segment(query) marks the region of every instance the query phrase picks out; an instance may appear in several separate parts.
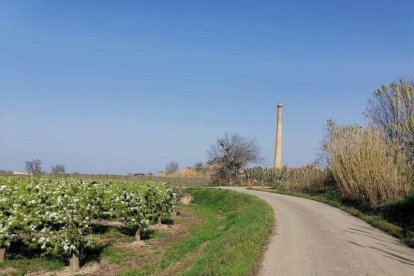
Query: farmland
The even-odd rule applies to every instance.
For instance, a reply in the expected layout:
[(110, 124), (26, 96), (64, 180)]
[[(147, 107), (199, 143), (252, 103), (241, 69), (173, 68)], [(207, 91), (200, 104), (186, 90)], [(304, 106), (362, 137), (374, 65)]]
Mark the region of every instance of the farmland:
[(78, 270), (83, 251), (94, 246), (93, 233), (93, 224), (103, 220), (116, 222), (134, 231), (135, 239), (139, 241), (143, 233), (151, 223), (161, 223), (161, 219), (167, 215), (173, 214), (176, 203), (177, 193), (170, 187), (163, 183), (141, 182), (129, 182), (115, 181), (111, 182), (88, 180), (73, 178), (21, 178), (10, 177), (1, 179), (0, 192), (0, 244), (2, 261), (4, 261), (8, 248), (17, 243), (34, 251), (40, 251), (42, 255), (66, 257), (70, 258), (70, 266), (73, 271)]
[[(237, 274), (247, 274), (252, 272), (260, 262), (261, 253), (273, 224), (273, 216), (271, 208), (261, 200), (250, 196), (208, 188), (178, 188), (162, 182), (153, 182), (144, 180), (94, 179), (90, 178), (41, 176), (43, 177), (1, 177), (0, 198), (0, 247), (3, 253), (0, 265), (0, 274), (20, 275), (24, 274), (37, 275), (49, 273), (98, 275), (102, 273), (113, 275), (133, 275), (163, 273), (197, 275), (201, 273), (233, 272)], [(191, 194), (193, 199), (191, 204), (185, 206), (178, 204), (182, 193)], [(262, 215), (256, 216), (258, 209)], [(223, 260), (217, 265), (217, 259)], [(223, 247), (227, 250), (217, 250)]]

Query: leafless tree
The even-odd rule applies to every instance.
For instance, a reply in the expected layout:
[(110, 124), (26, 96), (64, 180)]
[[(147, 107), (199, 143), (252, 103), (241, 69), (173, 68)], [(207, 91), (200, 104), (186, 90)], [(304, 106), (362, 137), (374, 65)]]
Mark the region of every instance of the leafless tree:
[(202, 162), (198, 162), (194, 164), (193, 169), (198, 172), (202, 172), (204, 170), (204, 166)]
[(171, 162), (167, 164), (165, 168), (166, 173), (169, 174), (176, 173), (179, 169), (179, 164), (176, 162)]
[(221, 183), (227, 183), (231, 185), (233, 180), (236, 179), (241, 169), (252, 163), (256, 163), (262, 160), (260, 153), (260, 150), (255, 139), (248, 138), (235, 134), (225, 134), (224, 137), (220, 137), (207, 153), (208, 153), (209, 163), (214, 165), (215, 171), (213, 174), (213, 178)]
[(41, 160), (37, 159), (36, 159), (32, 161), (26, 161), (25, 167), (26, 171), (30, 174), (36, 175), (40, 175), (42, 172), (42, 164)]
[(13, 173), (13, 171), (11, 170), (0, 170), (0, 175), (12, 175)]
[(373, 93), (373, 99), (370, 99), (368, 104), (366, 116), (374, 126), (380, 128), (383, 132), (387, 140), (391, 142), (397, 142), (411, 160), (414, 160), (414, 81), (409, 82), (402, 79), (398, 82), (394, 82), (387, 86), (385, 85)]
[(52, 166), (51, 170), (52, 174), (64, 174), (65, 172), (65, 166), (61, 164), (57, 164), (53, 166)]

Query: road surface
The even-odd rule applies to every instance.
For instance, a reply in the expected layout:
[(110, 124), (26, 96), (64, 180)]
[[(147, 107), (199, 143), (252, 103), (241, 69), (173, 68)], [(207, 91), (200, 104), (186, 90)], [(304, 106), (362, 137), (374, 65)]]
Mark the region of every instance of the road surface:
[(254, 195), (264, 200), (271, 205), (274, 210), (276, 222), (276, 228), (265, 253), (259, 275), (296, 275), (300, 276), (311, 275), (376, 275), (390, 275), (394, 276), (405, 275), (414, 275), (414, 250), (402, 244), (395, 238), (340, 210), (321, 203), (306, 199), (266, 192), (248, 190), (244, 188), (233, 187), (229, 189)]

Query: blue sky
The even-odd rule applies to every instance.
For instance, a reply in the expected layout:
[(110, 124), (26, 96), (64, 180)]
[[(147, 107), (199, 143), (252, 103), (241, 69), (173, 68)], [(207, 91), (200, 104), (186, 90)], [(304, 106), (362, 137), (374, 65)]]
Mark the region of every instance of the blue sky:
[(46, 171), (52, 164), (63, 163), (68, 171), (100, 173), (156, 172), (163, 169), (168, 161), (178, 161), (182, 167), (206, 160), (206, 151), (217, 137), (227, 132), (257, 138), (265, 159), (262, 165), (271, 166), (274, 151), (276, 104), (284, 103), (284, 131), (283, 162), (292, 166), (303, 165), (316, 159), (326, 120), (331, 118), (340, 123), (363, 123), (363, 113), (368, 99), (376, 87), (402, 77), (414, 79), (414, 1), (365, 1), (349, 0), (309, 1), (152, 1), (0, 1), (0, 125), (0, 169), (23, 170), (25, 160), (42, 159)]

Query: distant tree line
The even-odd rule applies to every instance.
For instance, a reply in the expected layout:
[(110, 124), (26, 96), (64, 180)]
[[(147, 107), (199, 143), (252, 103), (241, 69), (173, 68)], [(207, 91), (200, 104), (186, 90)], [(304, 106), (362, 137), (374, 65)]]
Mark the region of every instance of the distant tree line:
[[(43, 171), (42, 170), (42, 161), (39, 159), (33, 159), (35, 160), (25, 162), (25, 168), (26, 172), (32, 175), (39, 175), (47, 173)], [(63, 174), (67, 171), (65, 171), (65, 166), (61, 164), (56, 164), (51, 167), (51, 173), (55, 175)]]

